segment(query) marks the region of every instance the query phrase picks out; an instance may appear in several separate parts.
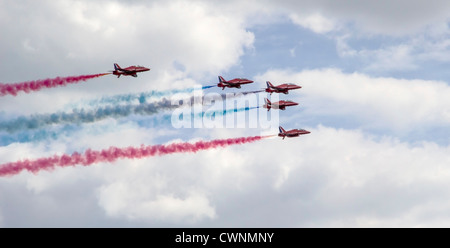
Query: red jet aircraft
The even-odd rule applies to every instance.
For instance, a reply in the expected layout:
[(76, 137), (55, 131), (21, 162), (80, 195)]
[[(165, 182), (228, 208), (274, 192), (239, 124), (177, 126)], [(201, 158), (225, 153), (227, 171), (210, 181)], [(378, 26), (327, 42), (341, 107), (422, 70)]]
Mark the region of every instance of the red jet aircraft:
[(118, 78), (122, 75), (126, 76), (130, 76), (137, 77), (137, 73), (139, 72), (143, 72), (148, 71), (151, 69), (141, 66), (132, 66), (125, 68), (121, 68), (116, 62), (114, 65), (114, 69), (113, 74), (118, 76)]
[(298, 103), (291, 101), (287, 100), (283, 100), (276, 102), (272, 103), (266, 98), (264, 99), (266, 104), (264, 105), (263, 106), (263, 107), (268, 109), (268, 111), (272, 108), (276, 109), (285, 110), (286, 106), (293, 106), (298, 105)]
[(293, 129), (288, 131), (284, 130), (280, 125), (279, 128), (280, 133), (278, 135), (279, 137), (283, 137), (283, 141), (285, 138), (286, 137), (297, 137), (301, 135), (308, 134), (311, 132), (303, 129)]
[(255, 82), (253, 81), (248, 79), (242, 78), (237, 78), (230, 80), (225, 80), (222, 76), (218, 76), (219, 80), (219, 84), (216, 86), (221, 87), (224, 91), (225, 87), (234, 88), (241, 88), (241, 84), (247, 84)]
[(299, 89), (303, 87), (293, 84), (283, 84), (276, 86), (272, 85), (268, 80), (266, 83), (267, 85), (267, 89), (266, 87), (265, 91), (271, 94), (274, 92), (279, 93), (289, 94), (289, 90)]

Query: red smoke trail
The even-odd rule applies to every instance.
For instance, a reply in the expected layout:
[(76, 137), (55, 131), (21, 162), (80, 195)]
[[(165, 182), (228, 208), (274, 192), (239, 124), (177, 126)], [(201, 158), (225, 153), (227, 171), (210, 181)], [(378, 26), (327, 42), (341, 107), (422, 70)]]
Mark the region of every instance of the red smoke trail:
[(16, 96), (19, 91), (23, 91), (28, 94), (31, 91), (38, 91), (42, 88), (51, 88), (60, 86), (64, 86), (67, 84), (72, 84), (106, 75), (110, 74), (112, 73), (104, 73), (100, 74), (86, 75), (77, 76), (63, 77), (59, 77), (52, 79), (37, 80), (33, 81), (25, 82), (10, 84), (0, 84), (0, 97), (8, 94)]
[(23, 170), (26, 170), (35, 173), (41, 170), (51, 170), (57, 167), (73, 166), (79, 164), (86, 166), (96, 163), (105, 162), (113, 162), (120, 158), (137, 159), (146, 157), (176, 153), (181, 153), (194, 152), (210, 149), (254, 142), (266, 138), (274, 136), (272, 135), (268, 136), (263, 136), (245, 137), (226, 139), (207, 141), (199, 141), (195, 143), (175, 143), (167, 145), (158, 145), (146, 146), (121, 148), (113, 147), (99, 151), (86, 150), (84, 154), (81, 154), (76, 152), (71, 155), (66, 154), (62, 155), (54, 155), (53, 157), (41, 158), (33, 160), (26, 160), (8, 163), (0, 165), (0, 176), (11, 176), (19, 173)]

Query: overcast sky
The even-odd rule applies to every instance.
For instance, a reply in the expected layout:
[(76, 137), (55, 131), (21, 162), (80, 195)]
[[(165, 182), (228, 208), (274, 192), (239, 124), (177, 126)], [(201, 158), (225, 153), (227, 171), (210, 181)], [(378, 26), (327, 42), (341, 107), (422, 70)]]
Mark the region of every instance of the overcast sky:
[[(262, 89), (268, 80), (275, 84), (295, 83), (304, 87), (278, 98), (295, 101), (301, 104), (279, 112), (279, 123), (287, 129), (304, 128), (312, 133), (293, 139), (272, 138), (248, 144), (198, 152), (194, 154), (179, 154), (56, 169), (35, 174), (25, 171), (12, 177), (0, 177), (0, 227), (450, 227), (450, 221), (450, 27), (450, 2), (442, 0), (386, 1), (327, 0), (277, 1), (140, 1), (34, 0), (12, 1), (0, 0), (0, 83), (12, 83), (63, 76), (103, 73), (113, 69), (113, 62), (123, 66), (143, 65), (152, 69), (148, 72), (140, 73), (137, 78), (106, 76), (77, 84), (14, 96), (0, 96), (0, 122), (4, 123), (17, 118), (72, 111), (73, 106), (87, 110), (98, 107), (86, 104), (106, 96), (178, 89), (216, 84), (220, 74), (227, 79), (243, 77), (256, 81), (239, 89), (208, 89), (203, 92), (234, 92)], [(256, 128), (175, 128), (169, 123), (160, 126), (152, 121), (159, 116), (131, 116), (126, 118), (104, 120), (87, 124), (67, 126), (55, 125), (35, 130), (23, 130), (12, 134), (0, 129), (0, 164), (90, 149), (161, 144), (180, 141), (208, 140), (265, 134), (267, 130)], [(43, 132), (52, 133), (45, 138), (23, 139), (24, 135), (36, 135)]]

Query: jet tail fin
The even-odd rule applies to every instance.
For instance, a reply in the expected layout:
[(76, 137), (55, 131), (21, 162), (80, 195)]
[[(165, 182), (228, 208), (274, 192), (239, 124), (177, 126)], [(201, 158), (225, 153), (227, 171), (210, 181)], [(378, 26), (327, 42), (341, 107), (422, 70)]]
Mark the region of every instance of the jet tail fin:
[(218, 76), (220, 84), (221, 83), (225, 83), (226, 81), (222, 76)]
[(116, 63), (114, 63), (114, 68), (116, 71), (121, 69), (121, 67)]
[(271, 81), (266, 81), (267, 88), (271, 88), (274, 86), (269, 82)]
[(279, 125), (279, 129), (280, 133), (285, 133), (286, 132), (285, 129), (280, 126)]

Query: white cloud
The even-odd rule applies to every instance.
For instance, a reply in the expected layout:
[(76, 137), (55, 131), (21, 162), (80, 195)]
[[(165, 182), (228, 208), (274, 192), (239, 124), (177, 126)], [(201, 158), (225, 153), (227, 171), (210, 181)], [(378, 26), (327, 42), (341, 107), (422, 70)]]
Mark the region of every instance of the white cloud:
[[(142, 222), (160, 221), (168, 223), (195, 223), (205, 218), (210, 219), (215, 218), (216, 214), (207, 197), (200, 192), (191, 191), (181, 196), (177, 196), (170, 192), (171, 187), (165, 179), (147, 173), (146, 180), (134, 174), (133, 181), (126, 181), (119, 179), (120, 181), (104, 185), (98, 190), (99, 204), (105, 211), (107, 215), (116, 218), (124, 218), (131, 221)], [(160, 191), (169, 191), (166, 194)], [(170, 175), (163, 175), (166, 177)]]
[[(438, 31), (449, 18), (450, 3), (444, 0), (433, 0), (425, 2), (421, 0), (414, 0), (410, 1), (404, 0), (391, 1), (387, 0), (369, 1), (361, 1), (353, 0), (345, 1), (323, 0), (283, 0), (274, 2), (272, 1), (222, 1), (216, 0), (214, 1), (196, 1), (196, 3), (210, 3), (217, 8), (213, 10), (243, 19), (252, 26), (260, 24), (264, 24), (279, 20), (281, 16), (287, 16), (294, 15), (302, 19), (311, 17), (310, 23), (317, 22), (317, 19), (335, 20), (332, 22), (347, 23), (358, 28), (360, 32), (375, 34), (399, 36), (414, 34), (421, 31), (425, 28), (432, 27)], [(313, 21), (312, 16), (322, 16)]]
[(296, 47), (295, 47), (291, 49), (289, 51), (291, 57), (296, 57)]
[(359, 49), (351, 47), (348, 42), (356, 43), (360, 45), (365, 43), (356, 35), (346, 34), (335, 37), (336, 45), (336, 49), (339, 56), (345, 59), (351, 59), (362, 63), (362, 70), (371, 72), (402, 71), (416, 71), (421, 68), (421, 65), (428, 65), (433, 62), (436, 63), (449, 62), (450, 46), (450, 42), (447, 38), (449, 30), (443, 31), (439, 34), (432, 34), (433, 31), (428, 29), (423, 33), (413, 37), (408, 37), (400, 41), (396, 41), (392, 40), (386, 44), (381, 44), (376, 48), (369, 49), (365, 48)]
[[(420, 68), (421, 63), (427, 63), (431, 61), (448, 62), (449, 54), (449, 43), (447, 38), (450, 31), (448, 27), (450, 4), (442, 0), (427, 2), (419, 1), (354, 1), (338, 2), (330, 0), (316, 1), (305, 0), (300, 2), (287, 0), (277, 2), (273, 9), (273, 13), (286, 13), (293, 23), (336, 40), (337, 52), (342, 57), (355, 59), (363, 65), (362, 69), (369, 72), (412, 71)], [(347, 39), (354, 44), (364, 45), (368, 38), (376, 44), (377, 40), (383, 40), (376, 48), (353, 48), (347, 43)]]
[[(251, 48), (254, 41), (254, 35), (246, 30), (243, 18), (231, 16), (218, 10), (211, 4), (199, 2), (180, 1), (174, 2), (136, 3), (76, 1), (49, 1), (28, 5), (17, 3), (10, 4), (0, 25), (5, 35), (18, 42), (5, 43), (2, 53), (9, 62), (2, 70), (15, 73), (7, 73), (2, 82), (8, 83), (81, 74), (101, 73), (112, 69), (112, 63), (117, 62), (123, 66), (139, 64), (152, 68), (150, 72), (139, 74), (138, 78), (118, 78), (107, 76), (70, 86), (43, 90), (29, 94), (22, 93), (16, 97), (7, 96), (0, 99), (0, 105), (5, 106), (2, 111), (17, 114), (21, 113), (26, 114), (41, 112), (47, 113), (57, 111), (59, 107), (84, 98), (108, 94), (114, 94), (192, 86), (202, 77), (212, 75), (215, 84), (217, 72), (227, 69), (236, 64), (247, 48)], [(22, 66), (16, 67), (17, 62)], [(30, 106), (29, 102), (36, 103)]]
[(357, 50), (349, 46), (347, 42), (350, 36), (345, 35), (345, 36), (336, 38), (336, 47), (338, 55), (344, 58), (350, 58), (359, 60), (367, 65), (362, 70), (369, 71), (399, 71), (412, 70), (417, 68), (417, 57), (415, 51), (416, 47), (411, 44), (397, 44), (386, 47), (382, 47), (377, 49), (365, 49)]
[[(76, 203), (67, 209), (61, 207), (53, 217), (66, 216), (79, 204), (85, 213), (96, 212), (96, 225), (103, 225), (113, 219), (115, 225), (152, 226), (291, 227), (322, 227), (331, 226), (338, 227), (445, 226), (450, 219), (446, 214), (448, 210), (450, 172), (448, 168), (450, 147), (441, 146), (428, 142), (411, 145), (387, 136), (381, 138), (368, 135), (360, 131), (336, 129), (328, 127), (306, 127), (312, 133), (301, 137), (283, 140), (275, 138), (244, 145), (186, 154), (179, 154), (136, 160), (120, 160), (112, 164), (102, 163), (86, 167), (79, 165), (74, 168), (61, 168), (52, 172), (44, 172), (34, 175), (23, 173), (11, 178), (1, 178), (0, 183), (10, 189), (29, 181), (29, 190), (35, 193), (34, 198), (43, 199), (38, 207), (42, 216), (52, 216), (44, 209), (42, 202), (51, 202), (53, 207), (64, 205), (62, 195), (69, 195), (75, 186), (79, 195), (89, 195), (95, 189), (97, 198), (90, 197), (84, 202)], [(3, 205), (2, 210), (6, 222), (13, 223), (18, 212)], [(90, 223), (88, 214), (77, 215), (77, 220), (67, 219), (64, 225), (71, 226), (75, 223)], [(29, 221), (38, 227), (43, 221), (31, 214)], [(89, 187), (76, 187), (84, 182), (97, 182)], [(16, 207), (18, 199), (12, 198), (9, 204)], [(52, 186), (42, 188), (39, 182)], [(86, 209), (87, 206), (98, 206), (94, 209)], [(211, 135), (216, 131), (208, 130)]]
[[(47, 2), (35, 7), (44, 12), (43, 16), (35, 14), (36, 10), (31, 8), (20, 9), (22, 15), (28, 15), (39, 26), (31, 28), (26, 21), (16, 20), (23, 30), (18, 34), (30, 36), (41, 45), (56, 44), (58, 49), (41, 47), (41, 54), (48, 51), (59, 52), (69, 56), (71, 61), (79, 59), (96, 58), (115, 60), (120, 57), (126, 62), (146, 62), (153, 67), (167, 69), (176, 60), (184, 65), (188, 72), (195, 73), (212, 71), (225, 69), (234, 64), (243, 53), (243, 49), (252, 45), (254, 38), (252, 34), (246, 31), (241, 19), (233, 18), (214, 10), (214, 7), (205, 3), (181, 1), (173, 2), (157, 2), (149, 4), (133, 4), (117, 2), (103, 2), (69, 1)], [(6, 32), (12, 32), (11, 28), (6, 28)], [(68, 28), (72, 32), (65, 32)]]
[(352, 1), (314, 0), (307, 0), (299, 1), (286, 0), (282, 1), (277, 1), (273, 8), (282, 9), (290, 13), (294, 13), (298, 15), (305, 15), (312, 12), (318, 12), (328, 19), (332, 19), (342, 23), (348, 23), (357, 27), (360, 32), (366, 33), (388, 35), (399, 36), (417, 33), (427, 27), (436, 23), (444, 23), (448, 20), (450, 5), (447, 1), (441, 0), (436, 0), (424, 2), (420, 0), (408, 1), (390, 1), (386, 0), (378, 1)]
[[(296, 139), (265, 141), (246, 147), (246, 153), (256, 155), (246, 157), (244, 163), (251, 164), (249, 171), (252, 176), (244, 187), (248, 190), (248, 195), (257, 195), (264, 191), (265, 197), (254, 197), (247, 207), (262, 206), (257, 213), (267, 216), (271, 211), (277, 214), (265, 221), (254, 221), (261, 226), (277, 224), (276, 218), (285, 220), (279, 222), (281, 226), (309, 226), (320, 227), (326, 226), (345, 227), (434, 226), (445, 226), (449, 219), (447, 215), (441, 219), (433, 214), (436, 206), (440, 205), (440, 213), (449, 206), (448, 200), (443, 200), (450, 192), (446, 189), (450, 173), (446, 165), (450, 160), (448, 154), (450, 147), (440, 147), (432, 143), (423, 143), (415, 147), (387, 137), (380, 140), (357, 131), (347, 130), (339, 130), (319, 126), (318, 128), (307, 128), (313, 133)], [(270, 202), (265, 207), (263, 202)], [(284, 219), (288, 215), (290, 220)], [(429, 214), (429, 218), (422, 219)], [(433, 191), (439, 188), (443, 190)]]
[(448, 39), (448, 35), (450, 32), (449, 28), (445, 33), (439, 36), (435, 36), (431, 38), (428, 38), (423, 36), (415, 37), (410, 43), (413, 48), (418, 51), (415, 54), (417, 60), (421, 62), (433, 61), (442, 62), (450, 62), (450, 39)]
[(296, 24), (309, 29), (317, 33), (323, 34), (337, 29), (337, 25), (332, 21), (326, 18), (320, 14), (319, 13), (315, 13), (307, 16), (301, 17), (295, 14), (290, 14), (290, 19)]
[(313, 133), (294, 139), (271, 139), (251, 144), (201, 152), (194, 154), (179, 154), (133, 162), (133, 169), (109, 178), (98, 191), (100, 205), (110, 217), (138, 222), (153, 220), (160, 223), (195, 226), (231, 226), (235, 227), (264, 226), (312, 226), (316, 227), (331, 226), (340, 227), (443, 226), (448, 221), (448, 217), (434, 215), (437, 204), (440, 212), (445, 211), (450, 204), (447, 200), (450, 172), (447, 168), (450, 148), (424, 142), (413, 146), (390, 137), (378, 138), (356, 131), (317, 126), (307, 128)]

